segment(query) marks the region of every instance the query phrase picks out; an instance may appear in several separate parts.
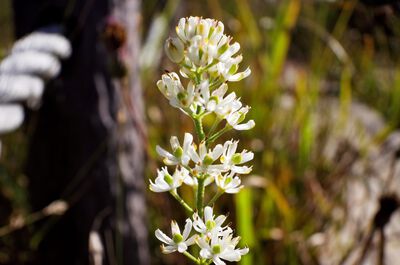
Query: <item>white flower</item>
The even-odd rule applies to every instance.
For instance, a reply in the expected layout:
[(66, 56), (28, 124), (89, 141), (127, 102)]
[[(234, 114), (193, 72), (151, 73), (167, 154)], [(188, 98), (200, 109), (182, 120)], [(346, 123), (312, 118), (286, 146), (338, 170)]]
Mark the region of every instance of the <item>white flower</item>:
[(227, 91), (228, 87), (226, 83), (222, 84), (219, 88), (215, 89), (210, 96), (210, 90), (209, 86), (208, 81), (203, 85), (199, 85), (201, 97), (200, 96), (199, 100), (203, 106), (203, 108), (210, 112), (214, 111), (217, 107), (219, 103), (223, 101), (223, 97)]
[(205, 142), (201, 142), (199, 145), (199, 153), (198, 153), (193, 149), (191, 149), (190, 154), (191, 159), (196, 163), (196, 165), (195, 170), (204, 174), (209, 174), (218, 173), (222, 171), (226, 171), (225, 166), (220, 164), (218, 165), (213, 165), (213, 164), (222, 154), (224, 150), (223, 146), (220, 144), (216, 145), (213, 149), (214, 150), (207, 150)]
[(251, 151), (244, 150), (240, 153), (236, 153), (237, 145), (238, 145), (238, 141), (227, 141), (224, 145), (224, 152), (220, 159), (223, 164), (229, 167), (232, 172), (240, 174), (247, 174), (251, 172), (251, 167), (243, 166), (236, 166), (247, 162), (253, 159), (254, 155)]
[(170, 105), (174, 107), (182, 109), (185, 113), (189, 112), (189, 109), (193, 102), (195, 94), (195, 87), (192, 81), (188, 83), (187, 89), (184, 88), (180, 81), (179, 77), (176, 73), (172, 72), (172, 73), (163, 74), (162, 79), (157, 82), (157, 85), (159, 89), (163, 94), (169, 101)]
[(223, 175), (218, 175), (215, 179), (216, 184), (219, 188), (220, 189), (227, 193), (233, 194), (239, 192), (242, 187), (243, 189), (243, 185), (239, 185), (241, 184), (241, 180), (238, 176), (234, 176), (235, 172), (231, 172)]
[(234, 58), (231, 58), (225, 62), (221, 62), (217, 64), (217, 69), (219, 74), (223, 76), (225, 80), (233, 82), (239, 81), (247, 77), (251, 74), (251, 71), (248, 67), (245, 71), (237, 73), (238, 67), (239, 69), (239, 64), (242, 60), (242, 56), (240, 55)]
[[(192, 221), (187, 218), (185, 228), (182, 234), (178, 225), (175, 221), (171, 221), (171, 225), (172, 239), (166, 235), (159, 229), (156, 230), (155, 235), (160, 241), (164, 243), (161, 247), (164, 254), (168, 254), (177, 251), (181, 253), (185, 252), (189, 246), (194, 244), (196, 239), (196, 235), (194, 235), (189, 238), (190, 233), (192, 229)], [(163, 245), (166, 244), (167, 246)]]
[(214, 111), (220, 119), (225, 119), (228, 115), (237, 111), (242, 107), (242, 103), (241, 103), (240, 99), (236, 98), (236, 93), (232, 92), (229, 94), (224, 98), (220, 97), (215, 107)]
[(184, 42), (189, 42), (195, 35), (198, 23), (199, 23), (200, 19), (199, 17), (191, 17), (187, 18), (182, 18), (180, 19), (177, 27), (176, 28), (176, 32), (179, 38)]
[(223, 265), (227, 264), (222, 260), (233, 262), (237, 262), (241, 260), (241, 256), (247, 254), (249, 250), (248, 248), (236, 249), (236, 246), (241, 238), (239, 237), (232, 238), (232, 229), (228, 228), (222, 231), (214, 230), (211, 233), (211, 240), (207, 237), (198, 238), (197, 243), (201, 247), (200, 256), (206, 259), (211, 259), (217, 265)]
[(226, 216), (222, 215), (220, 215), (216, 218), (214, 218), (213, 211), (212, 207), (207, 206), (204, 210), (204, 220), (196, 213), (194, 213), (193, 218), (193, 228), (198, 232), (202, 234), (208, 234), (214, 230), (222, 231), (224, 229), (222, 226), (226, 219)]
[(165, 150), (159, 146), (156, 146), (156, 150), (159, 155), (165, 158), (163, 160), (166, 165), (176, 165), (181, 164), (185, 166), (190, 162), (190, 154), (194, 148), (192, 144), (193, 140), (193, 136), (189, 133), (185, 133), (184, 139), (183, 146), (181, 146), (177, 137), (176, 136), (172, 136), (170, 140), (170, 142), (172, 149), (172, 153), (169, 152)]
[(149, 187), (151, 191), (156, 192), (164, 192), (174, 190), (182, 185), (184, 179), (188, 176), (189, 176), (189, 172), (186, 168), (176, 169), (173, 175), (171, 176), (168, 171), (169, 170), (165, 167), (157, 171), (157, 178), (155, 179), (155, 183), (153, 183), (150, 179), (150, 185)]
[(248, 122), (241, 124), (240, 124), (245, 118), (245, 117), (249, 110), (249, 108), (250, 107), (246, 106), (239, 109), (240, 110), (230, 113), (226, 118), (226, 120), (230, 126), (237, 130), (247, 130), (252, 129), (255, 125), (255, 124), (254, 120), (249, 120)]

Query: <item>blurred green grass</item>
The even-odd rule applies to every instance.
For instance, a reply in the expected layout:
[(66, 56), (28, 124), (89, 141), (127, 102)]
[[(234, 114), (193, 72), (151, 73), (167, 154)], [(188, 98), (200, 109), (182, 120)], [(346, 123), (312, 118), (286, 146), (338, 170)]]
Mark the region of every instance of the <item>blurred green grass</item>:
[[(255, 151), (253, 175), (243, 178), (248, 187), (236, 196), (223, 196), (220, 208), (231, 213), (230, 217), (243, 239), (243, 243), (251, 247), (251, 253), (242, 260), (242, 265), (255, 264), (315, 264), (316, 254), (314, 249), (301, 247), (310, 235), (323, 229), (330, 221), (330, 211), (336, 202), (329, 199), (338, 195), (332, 190), (337, 165), (323, 158), (322, 152), (331, 128), (321, 131), (315, 121), (325, 97), (338, 100), (339, 124), (347, 122), (352, 102), (363, 102), (386, 118), (387, 127), (382, 136), (398, 128), (400, 124), (400, 72), (399, 68), (400, 38), (400, 11), (386, 12), (378, 8), (364, 5), (358, 1), (311, 1), (289, 0), (275, 1), (247, 0), (224, 1), (220, 0), (198, 1), (184, 1), (172, 0), (163, 2), (151, 0), (143, 2), (143, 42), (142, 77), (149, 129), (149, 162), (146, 177), (153, 177), (159, 164), (155, 151), (155, 144), (166, 145), (171, 135), (183, 136), (183, 131), (193, 131), (191, 122), (172, 108), (159, 92), (155, 84), (165, 69), (171, 71), (177, 70), (165, 57), (162, 48), (164, 39), (172, 33), (179, 17), (193, 15), (215, 18), (224, 22), (227, 32), (241, 44), (244, 60), (242, 67), (250, 66), (253, 75), (241, 82), (230, 85), (252, 109), (250, 115), (256, 122), (256, 127), (249, 132), (227, 135), (225, 139), (241, 138), (240, 146)], [(27, 144), (20, 131), (5, 138), (5, 152), (1, 160), (5, 169), (1, 171), (1, 193), (11, 201), (14, 209), (28, 209), (24, 196), (24, 179), (21, 175), (22, 163), (25, 149), (17, 151), (16, 146)], [(177, 205), (166, 197), (148, 193), (150, 230), (168, 227), (171, 213), (182, 214), (176, 211)], [(0, 1), (0, 25), (5, 31), (0, 36), (0, 56), (4, 54), (11, 41), (12, 28), (10, 22), (9, 1)], [(162, 256), (159, 252), (158, 243), (150, 232), (154, 264), (185, 264), (184, 259)], [(315, 190), (313, 185), (317, 185), (321, 190)]]

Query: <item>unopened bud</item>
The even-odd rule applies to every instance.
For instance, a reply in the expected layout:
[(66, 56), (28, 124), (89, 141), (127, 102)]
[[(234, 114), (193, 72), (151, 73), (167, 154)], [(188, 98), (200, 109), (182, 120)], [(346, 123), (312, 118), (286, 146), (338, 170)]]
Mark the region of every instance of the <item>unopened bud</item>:
[(184, 46), (182, 42), (181, 42), (179, 38), (168, 38), (166, 42), (164, 47), (167, 55), (172, 62), (178, 63), (182, 61), (184, 57)]

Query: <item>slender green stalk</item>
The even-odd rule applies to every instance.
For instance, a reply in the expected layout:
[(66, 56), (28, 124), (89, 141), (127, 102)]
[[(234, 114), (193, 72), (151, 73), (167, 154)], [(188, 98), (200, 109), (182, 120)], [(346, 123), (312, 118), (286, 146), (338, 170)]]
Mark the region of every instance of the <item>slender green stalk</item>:
[(182, 199), (176, 191), (175, 189), (174, 191), (170, 191), (171, 195), (191, 214), (195, 213), (194, 212), (192, 208)]
[[(196, 197), (196, 206), (198, 213), (202, 218), (203, 216), (203, 212), (204, 190), (204, 184), (205, 180), (204, 176), (197, 177), (198, 181), (197, 192), (196, 191), (197, 196)], [(195, 117), (197, 118), (193, 118), (196, 132), (200, 142), (204, 140), (205, 139), (205, 135), (202, 124), (202, 117)]]
[(200, 265), (201, 264), (199, 260), (189, 253), (190, 252), (185, 251), (184, 253), (183, 251), (183, 254), (195, 263)]
[(194, 197), (194, 201), (196, 202), (196, 206), (197, 208), (198, 194), (198, 185), (193, 187)]
[(222, 120), (218, 117), (217, 117), (214, 122), (208, 133), (208, 137), (212, 135), (217, 127), (221, 121)]
[(214, 60), (212, 63), (203, 68), (201, 68), (199, 72), (200, 74), (207, 70), (215, 65), (219, 62), (218, 60)]
[(213, 196), (213, 198), (209, 201), (207, 205), (209, 206), (213, 205), (218, 198), (224, 193), (222, 190), (218, 189), (217, 193)]
[(196, 132), (198, 136), (199, 140), (199, 141), (203, 141), (205, 138), (205, 134), (203, 129), (201, 117), (196, 117), (198, 118), (193, 118), (194, 123)]
[(218, 138), (224, 134), (225, 133), (232, 129), (232, 127), (230, 126), (225, 126), (225, 127), (207, 139), (206, 142), (207, 145), (213, 142)]
[(197, 198), (197, 203), (196, 201), (197, 209), (198, 213), (201, 218), (203, 217), (203, 205), (205, 188), (204, 184), (205, 180), (204, 176), (201, 176), (198, 180)]

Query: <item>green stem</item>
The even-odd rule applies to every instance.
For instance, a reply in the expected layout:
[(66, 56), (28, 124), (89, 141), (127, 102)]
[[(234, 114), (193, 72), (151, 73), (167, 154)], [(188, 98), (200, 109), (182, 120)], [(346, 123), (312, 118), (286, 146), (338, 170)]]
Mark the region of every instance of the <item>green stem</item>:
[(192, 215), (194, 212), (192, 208), (180, 197), (176, 191), (175, 189), (174, 191), (170, 191), (171, 195)]
[(217, 192), (213, 197), (210, 201), (209, 201), (207, 205), (210, 206), (215, 203), (215, 202), (224, 192), (220, 189), (219, 188)]
[(201, 259), (199, 264), (202, 265), (210, 265), (211, 264), (213, 260), (211, 259), (212, 260), (205, 259)]
[(195, 79), (196, 85), (199, 85), (201, 81), (200, 76), (200, 75), (197, 71), (195, 74)]
[(199, 260), (189, 253), (190, 252), (185, 251), (184, 253), (183, 251), (183, 254), (195, 263), (197, 264), (201, 264)]
[(200, 69), (199, 73), (202, 73), (215, 65), (219, 62), (218, 60), (214, 60), (212, 63), (201, 69)]
[(214, 122), (208, 133), (208, 136), (212, 135), (220, 122), (221, 122), (221, 119), (218, 117), (217, 117)]
[(197, 206), (198, 196), (198, 185), (196, 186), (194, 186), (194, 198), (195, 200), (194, 201), (196, 202), (196, 206)]
[(200, 142), (204, 140), (205, 139), (205, 135), (202, 124), (202, 118), (200, 117), (196, 117), (198, 118), (193, 118), (196, 132), (199, 138)]
[(197, 199), (197, 209), (198, 213), (201, 218), (203, 217), (203, 206), (204, 196), (205, 188), (204, 184), (205, 180), (204, 176), (200, 176), (202, 177), (198, 178)]
[(206, 143), (207, 145), (213, 142), (222, 135), (230, 130), (231, 130), (232, 127), (230, 126), (225, 126), (225, 127), (216, 133), (206, 140)]

